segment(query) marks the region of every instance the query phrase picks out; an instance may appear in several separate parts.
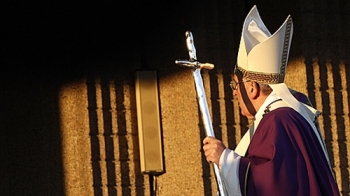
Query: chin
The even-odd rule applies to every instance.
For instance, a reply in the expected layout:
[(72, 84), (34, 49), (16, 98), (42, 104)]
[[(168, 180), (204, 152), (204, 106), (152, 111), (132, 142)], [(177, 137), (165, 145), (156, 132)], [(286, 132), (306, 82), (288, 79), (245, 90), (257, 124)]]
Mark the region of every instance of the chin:
[(243, 112), (243, 110), (241, 110), (241, 115), (245, 116), (246, 117), (250, 120), (253, 120), (254, 118), (254, 116), (249, 113)]
[(249, 115), (248, 115), (244, 112), (241, 110), (241, 115), (242, 115), (248, 118)]
[(246, 117), (250, 120), (254, 120), (254, 116), (248, 116)]

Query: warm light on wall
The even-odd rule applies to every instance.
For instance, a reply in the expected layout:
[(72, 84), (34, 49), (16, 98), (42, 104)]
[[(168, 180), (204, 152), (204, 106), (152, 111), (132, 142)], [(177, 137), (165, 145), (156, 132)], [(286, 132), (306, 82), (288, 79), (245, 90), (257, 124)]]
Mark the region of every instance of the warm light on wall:
[[(90, 160), (91, 160), (91, 154), (89, 132), (88, 112), (87, 109), (88, 106), (87, 101), (87, 89), (84, 81), (76, 81), (62, 86), (58, 95), (59, 97), (60, 127), (61, 131), (62, 149), (62, 155), (65, 192), (66, 195), (93, 195), (91, 186), (92, 182), (92, 176)], [(81, 181), (83, 178), (85, 182)]]
[[(58, 95), (59, 99), (60, 124), (62, 144), (62, 154), (65, 192), (67, 196), (78, 195), (144, 195), (150, 191), (148, 176), (141, 174), (136, 105), (136, 97), (134, 79), (98, 78), (91, 77), (65, 84), (61, 87)], [(166, 173), (158, 177), (158, 185), (159, 193), (166, 195), (174, 191), (184, 195), (201, 195), (205, 192), (217, 193), (214, 173), (206, 162), (201, 150), (204, 131), (200, 121), (200, 116), (192, 74), (190, 70), (185, 69), (165, 76), (159, 75), (159, 95), (164, 147), (164, 162), (166, 166)], [(286, 83), (289, 87), (304, 93), (309, 96), (315, 107), (323, 113), (319, 118), (319, 122), (340, 190), (349, 182), (350, 139), (349, 98), (349, 70), (344, 62), (335, 63), (329, 60), (322, 61), (318, 58), (308, 59), (301, 57), (291, 59), (287, 69)], [(203, 71), (202, 76), (210, 112), (212, 116), (215, 135), (221, 137), (225, 144), (233, 148), (237, 144), (250, 123), (240, 113), (239, 107), (233, 97), (229, 84), (231, 73), (221, 69), (215, 69), (210, 71)]]

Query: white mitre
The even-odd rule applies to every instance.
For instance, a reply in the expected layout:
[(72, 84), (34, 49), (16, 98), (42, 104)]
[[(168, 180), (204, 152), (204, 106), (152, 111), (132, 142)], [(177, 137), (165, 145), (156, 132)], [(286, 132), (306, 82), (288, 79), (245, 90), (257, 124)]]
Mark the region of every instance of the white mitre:
[(288, 16), (287, 18), (277, 31), (272, 35), (266, 27), (259, 14), (256, 6), (254, 6), (247, 15), (243, 26), (240, 45), (237, 60), (237, 66), (235, 71), (241, 74), (244, 78), (261, 83), (270, 84), (283, 83), (288, 60), (293, 30), (293, 25), (291, 16)]

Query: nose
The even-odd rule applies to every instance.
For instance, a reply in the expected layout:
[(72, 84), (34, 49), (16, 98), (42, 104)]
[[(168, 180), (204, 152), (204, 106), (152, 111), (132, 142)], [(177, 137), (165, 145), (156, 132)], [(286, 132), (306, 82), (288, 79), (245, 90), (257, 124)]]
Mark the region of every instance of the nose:
[(234, 89), (232, 92), (233, 96), (236, 96), (237, 94), (237, 89)]

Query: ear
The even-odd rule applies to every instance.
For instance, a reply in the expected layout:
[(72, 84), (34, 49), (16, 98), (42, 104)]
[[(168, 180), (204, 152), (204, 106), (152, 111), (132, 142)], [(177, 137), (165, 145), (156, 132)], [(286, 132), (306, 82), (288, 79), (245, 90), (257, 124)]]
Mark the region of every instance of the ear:
[(248, 92), (250, 93), (248, 93), (250, 98), (253, 99), (255, 99), (259, 97), (260, 93), (260, 89), (257, 83), (252, 81), (252, 83), (251, 81), (249, 87)]

